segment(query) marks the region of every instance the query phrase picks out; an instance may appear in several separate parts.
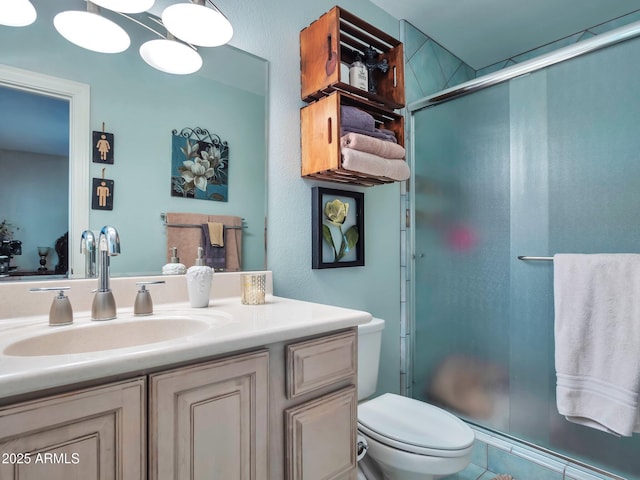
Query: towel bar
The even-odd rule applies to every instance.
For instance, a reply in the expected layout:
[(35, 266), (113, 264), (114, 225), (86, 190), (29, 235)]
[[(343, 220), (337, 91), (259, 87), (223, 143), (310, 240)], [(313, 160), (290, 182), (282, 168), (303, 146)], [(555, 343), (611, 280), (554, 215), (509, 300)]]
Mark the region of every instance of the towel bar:
[[(163, 222), (164, 226), (168, 227), (189, 228), (202, 228), (202, 224), (181, 224), (167, 223), (166, 215), (164, 213), (160, 215)], [(244, 223), (244, 219), (242, 219), (243, 225), (241, 226), (232, 226), (224, 225), (224, 229), (242, 229), (249, 228)]]
[(518, 256), (517, 258), (518, 260), (527, 261), (553, 261), (553, 257), (532, 256)]

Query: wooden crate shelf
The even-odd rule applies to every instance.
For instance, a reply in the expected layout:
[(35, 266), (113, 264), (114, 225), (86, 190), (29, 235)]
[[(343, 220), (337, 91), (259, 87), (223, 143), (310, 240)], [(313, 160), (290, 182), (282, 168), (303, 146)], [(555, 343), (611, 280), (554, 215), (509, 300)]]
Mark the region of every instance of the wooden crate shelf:
[(395, 180), (384, 177), (373, 176), (358, 172), (343, 169), (340, 142), (341, 106), (354, 106), (372, 115), (376, 121), (378, 128), (384, 128), (394, 132), (400, 146), (404, 146), (404, 117), (392, 111), (382, 108), (378, 104), (337, 91), (301, 109), (301, 144), (302, 164), (301, 173), (303, 177), (311, 178), (339, 183), (371, 186), (395, 182)]
[[(340, 91), (356, 95), (391, 109), (399, 109), (405, 106), (403, 44), (396, 39), (337, 6), (323, 15), (300, 33), (301, 71), (301, 96), (304, 101), (311, 102), (319, 99), (335, 91)], [(348, 79), (341, 79), (341, 65), (350, 65), (359, 54), (364, 59), (364, 50), (370, 46), (379, 51), (379, 59), (386, 59), (390, 67), (386, 73), (375, 72), (377, 80), (377, 93), (373, 94), (349, 85)]]

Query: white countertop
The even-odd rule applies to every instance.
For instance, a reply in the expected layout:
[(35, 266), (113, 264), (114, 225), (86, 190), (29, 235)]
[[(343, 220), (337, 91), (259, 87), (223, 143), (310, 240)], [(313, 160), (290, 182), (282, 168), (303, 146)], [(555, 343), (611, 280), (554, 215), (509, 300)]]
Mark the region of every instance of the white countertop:
[[(134, 317), (130, 309), (119, 309), (117, 319), (99, 322), (91, 321), (88, 312), (76, 313), (73, 326), (49, 327), (47, 316), (31, 316), (0, 322), (0, 399), (46, 389), (125, 374), (138, 372), (178, 363), (246, 349), (347, 328), (369, 322), (372, 316), (366, 312), (266, 295), (266, 304), (253, 306), (242, 305), (239, 297), (229, 297), (210, 301), (209, 308), (190, 308), (188, 303), (165, 304), (156, 306), (153, 317)], [(4, 353), (9, 345), (27, 338), (76, 328), (89, 328), (130, 321), (140, 322), (149, 321), (152, 329), (152, 319), (165, 315), (191, 317), (211, 324), (202, 332), (165, 341), (117, 349), (70, 354), (38, 356), (11, 356)]]

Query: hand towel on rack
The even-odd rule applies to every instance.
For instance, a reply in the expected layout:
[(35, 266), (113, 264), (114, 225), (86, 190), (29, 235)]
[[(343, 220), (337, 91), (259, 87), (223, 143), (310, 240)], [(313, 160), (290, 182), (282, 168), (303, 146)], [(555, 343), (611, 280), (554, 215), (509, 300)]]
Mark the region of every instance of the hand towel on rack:
[(402, 181), (408, 179), (410, 175), (409, 168), (405, 160), (388, 160), (372, 154), (351, 149), (345, 147), (342, 151), (343, 162), (341, 166), (345, 169), (374, 176), (388, 178), (397, 181)]
[(405, 148), (395, 143), (382, 140), (369, 136), (356, 133), (350, 132), (341, 137), (341, 148), (349, 148), (369, 153), (388, 159), (405, 159)]
[(220, 223), (224, 225), (224, 248), (226, 252), (225, 257), (226, 264), (225, 271), (242, 271), (242, 248), (243, 222), (241, 217), (225, 215), (208, 215), (206, 223)]
[[(211, 234), (213, 230), (214, 235), (222, 237), (224, 234), (224, 224), (208, 222), (202, 225), (202, 244), (204, 252), (205, 265), (206, 265), (212, 268), (216, 271), (226, 271), (226, 247), (220, 245), (221, 241), (224, 244), (221, 238), (212, 238)], [(219, 227), (211, 228), (211, 225), (220, 225), (220, 232), (217, 231)]]
[(640, 432), (639, 406), (640, 390), (640, 293), (640, 254), (558, 254), (554, 258), (555, 354), (557, 379), (557, 410), (570, 421), (621, 436), (631, 436), (633, 432)]
[[(168, 262), (170, 258), (169, 248), (174, 246), (178, 248), (181, 261), (187, 268), (194, 265), (198, 246), (206, 246), (203, 242), (203, 230), (202, 225), (210, 223), (221, 223), (230, 228), (225, 228), (224, 239), (226, 253), (225, 257), (226, 271), (240, 271), (242, 267), (242, 218), (235, 216), (213, 215), (186, 213), (167, 213), (165, 220), (167, 224), (167, 238)], [(193, 228), (175, 227), (170, 227), (173, 225), (186, 225)]]
[(219, 222), (208, 222), (207, 225), (210, 246), (220, 247), (224, 247), (224, 224)]
[(208, 217), (206, 214), (186, 213), (166, 213), (166, 223), (169, 225), (193, 225), (194, 228), (174, 227), (168, 226), (166, 230), (167, 237), (167, 262), (169, 262), (171, 256), (170, 251), (171, 247), (176, 247), (181, 261), (187, 268), (194, 265), (197, 254), (197, 248), (201, 245), (202, 235), (200, 225), (208, 222)]

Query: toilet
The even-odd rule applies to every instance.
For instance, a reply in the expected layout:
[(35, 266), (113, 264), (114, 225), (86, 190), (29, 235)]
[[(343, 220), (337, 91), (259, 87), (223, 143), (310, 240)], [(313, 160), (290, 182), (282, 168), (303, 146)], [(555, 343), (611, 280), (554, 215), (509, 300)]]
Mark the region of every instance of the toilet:
[(358, 479), (371, 480), (431, 480), (454, 474), (464, 469), (470, 463), (473, 444), (475, 437), (470, 427), (457, 417), (435, 406), (410, 398), (390, 393), (368, 400), (376, 391), (382, 334), (385, 321), (374, 317), (371, 322), (358, 326), (358, 436), (361, 444), (367, 445), (366, 453), (359, 455)]

